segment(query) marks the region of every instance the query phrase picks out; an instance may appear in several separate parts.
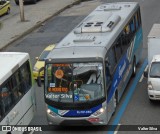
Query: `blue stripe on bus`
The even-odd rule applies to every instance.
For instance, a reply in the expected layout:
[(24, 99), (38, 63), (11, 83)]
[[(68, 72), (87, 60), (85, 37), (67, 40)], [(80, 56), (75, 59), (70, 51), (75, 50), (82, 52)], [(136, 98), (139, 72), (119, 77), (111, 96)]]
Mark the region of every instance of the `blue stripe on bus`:
[(107, 102), (108, 104), (111, 99), (114, 93), (123, 77), (124, 73), (128, 67), (129, 66), (129, 62), (127, 57), (127, 53), (126, 53), (121, 60), (119, 64), (116, 69), (115, 74), (113, 78), (113, 81), (108, 95)]
[(101, 104), (97, 106), (87, 110), (69, 110), (65, 115), (64, 113), (63, 117), (88, 117), (89, 116), (101, 108), (102, 108), (102, 104)]
[[(142, 75), (144, 70), (148, 63), (146, 58), (145, 61), (144, 61), (142, 66), (140, 70), (136, 76), (133, 82), (133, 83), (130, 88), (124, 101), (123, 102), (123, 103), (120, 108), (117, 115), (116, 116), (112, 124), (113, 125), (118, 125), (119, 122), (127, 106), (129, 101), (132, 96), (135, 89), (140, 78), (141, 78), (141, 74)], [(113, 131), (109, 131), (108, 134), (112, 134), (115, 132)]]
[(135, 54), (135, 52), (139, 47), (139, 43), (140, 45), (143, 39), (142, 28), (142, 26), (137, 32), (135, 36), (136, 36), (134, 47), (133, 53), (134, 52)]
[[(127, 52), (123, 57), (119, 63), (119, 64), (115, 72), (112, 83), (111, 87), (108, 94), (107, 103), (109, 103), (114, 94), (114, 93), (123, 77), (124, 73), (125, 73), (127, 68), (128, 68), (129, 64), (132, 64), (130, 63), (129, 63), (127, 55)], [(132, 56), (135, 52), (135, 50), (136, 52), (138, 48), (141, 43), (142, 39), (142, 28), (140, 28), (136, 34), (133, 51), (133, 52)], [(137, 61), (138, 63), (138, 59), (141, 57), (136, 57), (137, 59)], [(122, 67), (126, 66), (125, 67), (125, 68)]]
[(65, 117), (88, 117), (89, 116), (101, 108), (102, 108), (102, 104), (99, 105), (90, 109), (82, 110), (60, 110), (55, 108), (51, 106), (48, 106), (49, 109), (60, 116)]

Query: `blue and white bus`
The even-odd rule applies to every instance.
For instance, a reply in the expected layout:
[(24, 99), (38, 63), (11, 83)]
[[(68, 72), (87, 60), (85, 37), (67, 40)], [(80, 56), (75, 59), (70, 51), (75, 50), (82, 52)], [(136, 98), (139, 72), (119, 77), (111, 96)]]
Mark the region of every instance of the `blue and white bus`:
[[(0, 134), (5, 134), (9, 131), (12, 131), (11, 133), (14, 134), (22, 134), (24, 130), (14, 131), (13, 132), (11, 126), (28, 125), (31, 121), (34, 116), (36, 107), (35, 96), (34, 81), (32, 73), (32, 68), (30, 62), (30, 58), (28, 53), (14, 52), (0, 52), (0, 123), (1, 127), (0, 130)], [(9, 126), (7, 130), (5, 126)]]
[(48, 123), (52, 125), (107, 125), (112, 115), (113, 114), (131, 76), (136, 74), (136, 66), (140, 59), (142, 48), (142, 30), (140, 8), (139, 4), (135, 2), (119, 2), (117, 3), (107, 3), (99, 6), (91, 13), (60, 42), (56, 46), (54, 50), (50, 52), (45, 62), (45, 68), (44, 93)]

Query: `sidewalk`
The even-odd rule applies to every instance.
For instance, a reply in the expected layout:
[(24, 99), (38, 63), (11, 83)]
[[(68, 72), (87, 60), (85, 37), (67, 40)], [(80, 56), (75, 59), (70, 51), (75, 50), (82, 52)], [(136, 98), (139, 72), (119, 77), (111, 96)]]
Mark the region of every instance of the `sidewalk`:
[(25, 12), (25, 16), (26, 22), (21, 22), (20, 19), (20, 15), (18, 14), (5, 20), (0, 23), (2, 23), (2, 27), (0, 29), (0, 49), (4, 48), (12, 43), (18, 39), (26, 35), (38, 27), (44, 22), (53, 16), (54, 16), (73, 5), (78, 3), (82, 0), (41, 0), (41, 1), (34, 5), (28, 5), (34, 7), (30, 10)]

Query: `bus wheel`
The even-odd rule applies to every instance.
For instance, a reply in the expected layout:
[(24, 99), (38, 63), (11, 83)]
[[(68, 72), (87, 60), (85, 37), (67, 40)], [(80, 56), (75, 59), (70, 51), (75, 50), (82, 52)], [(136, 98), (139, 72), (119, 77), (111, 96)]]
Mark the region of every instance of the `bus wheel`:
[(136, 62), (135, 58), (134, 58), (132, 66), (132, 76), (134, 77), (136, 74)]

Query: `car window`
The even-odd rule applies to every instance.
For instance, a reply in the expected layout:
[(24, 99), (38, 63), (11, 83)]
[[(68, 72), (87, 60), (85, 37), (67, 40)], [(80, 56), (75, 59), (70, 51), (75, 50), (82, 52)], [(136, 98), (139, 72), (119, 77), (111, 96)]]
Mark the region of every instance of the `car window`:
[(43, 51), (39, 58), (40, 61), (44, 61), (47, 56), (48, 55), (50, 51)]
[(160, 76), (160, 62), (153, 62), (151, 66), (150, 73), (150, 77), (155, 78), (159, 78)]

